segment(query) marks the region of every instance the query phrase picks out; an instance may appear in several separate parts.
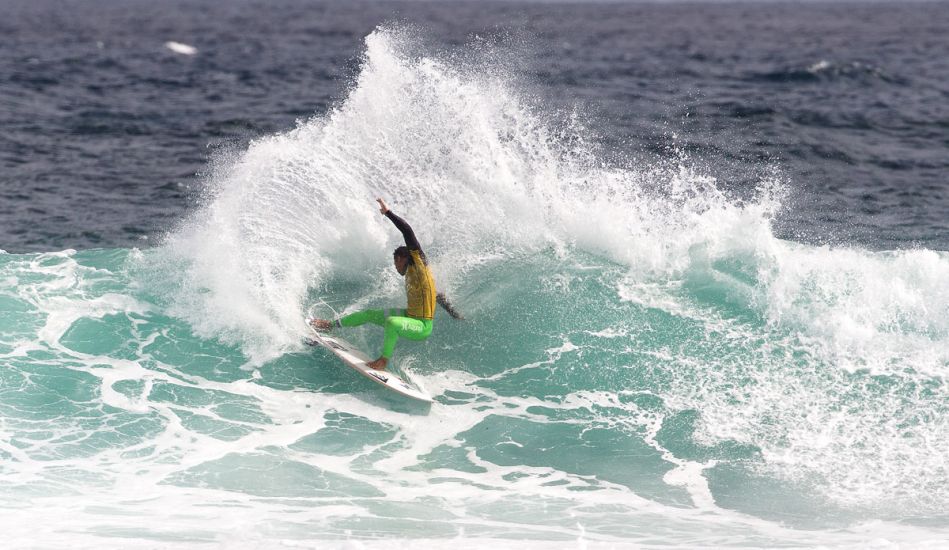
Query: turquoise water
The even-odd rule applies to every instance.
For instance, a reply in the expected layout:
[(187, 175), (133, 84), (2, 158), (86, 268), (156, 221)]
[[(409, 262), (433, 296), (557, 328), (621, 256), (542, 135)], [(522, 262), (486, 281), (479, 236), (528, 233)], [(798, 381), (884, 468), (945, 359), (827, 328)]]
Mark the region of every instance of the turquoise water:
[[(260, 547), (334, 544), (577, 547), (651, 546), (838, 547), (939, 545), (947, 540), (947, 373), (949, 357), (949, 253), (930, 250), (879, 251), (802, 245), (774, 237), (770, 225), (788, 183), (764, 168), (754, 197), (729, 197), (726, 184), (684, 154), (653, 166), (605, 165), (575, 120), (545, 116), (502, 75), (465, 73), (442, 60), (401, 54), (398, 32), (370, 34), (363, 67), (346, 98), (329, 114), (215, 159), (202, 208), (152, 248), (0, 254), (0, 519), (12, 547)], [(412, 223), (430, 258), (438, 283), (467, 318), (456, 322), (440, 311), (429, 341), (399, 343), (395, 365), (436, 398), (430, 408), (401, 400), (345, 368), (331, 354), (303, 345), (305, 311), (321, 300), (341, 313), (364, 307), (399, 306), (405, 296), (388, 257), (399, 235), (373, 206), (377, 195)], [(382, 343), (379, 331), (367, 326), (342, 335), (371, 353)]]

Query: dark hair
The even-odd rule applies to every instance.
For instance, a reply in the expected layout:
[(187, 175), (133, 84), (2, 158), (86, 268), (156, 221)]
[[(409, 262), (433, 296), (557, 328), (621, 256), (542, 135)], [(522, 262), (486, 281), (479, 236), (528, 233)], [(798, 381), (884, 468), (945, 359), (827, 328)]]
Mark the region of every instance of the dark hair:
[(399, 246), (394, 250), (393, 254), (393, 258), (403, 257), (407, 259), (410, 265), (415, 264), (410, 254), (407, 246)]
[[(393, 252), (393, 259), (403, 257), (407, 259), (408, 263), (407, 265), (414, 265), (414, 260), (410, 252), (410, 249), (406, 246), (398, 246)], [(424, 265), (428, 265), (427, 260), (425, 253), (418, 249), (419, 256), (422, 261)]]

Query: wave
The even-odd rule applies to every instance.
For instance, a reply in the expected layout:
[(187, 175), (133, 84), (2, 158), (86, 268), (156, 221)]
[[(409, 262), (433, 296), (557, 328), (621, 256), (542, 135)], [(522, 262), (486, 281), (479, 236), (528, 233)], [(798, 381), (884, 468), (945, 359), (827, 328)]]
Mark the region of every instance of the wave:
[[(694, 526), (707, 513), (745, 527), (748, 516), (768, 521), (751, 527), (773, 542), (775, 522), (810, 528), (869, 520), (916, 521), (940, 515), (949, 502), (946, 374), (949, 364), (949, 254), (925, 249), (881, 252), (839, 247), (815, 247), (775, 238), (770, 225), (790, 184), (775, 167), (762, 167), (755, 192), (739, 195), (696, 160), (676, 150), (650, 164), (604, 162), (582, 115), (551, 110), (503, 67), (484, 60), (425, 54), (404, 29), (380, 29), (367, 36), (365, 57), (346, 97), (331, 111), (215, 159), (202, 206), (154, 248), (0, 256), (0, 299), (9, 316), (0, 324), (0, 352), (14, 368), (3, 371), (10, 385), (36, 394), (35, 407), (4, 395), (4, 426), (21, 444), (0, 446), (28, 487), (46, 459), (66, 460), (67, 467), (128, 481), (127, 459), (162, 481), (149, 490), (200, 510), (201, 491), (222, 491), (277, 517), (295, 499), (357, 496), (395, 518), (410, 510), (468, 510), (477, 529), (502, 532), (519, 494), (560, 507), (557, 518), (593, 525), (611, 514), (648, 523), (652, 513)], [(424, 423), (397, 407), (384, 422), (357, 384), (301, 345), (303, 311), (318, 297), (343, 310), (398, 304), (405, 298), (388, 258), (399, 237), (372, 204), (378, 195), (414, 225), (440, 283), (468, 318), (463, 324), (439, 316), (430, 342), (399, 346), (398, 362), (417, 376), (439, 400)], [(368, 513), (351, 502), (308, 512), (340, 532)], [(367, 349), (378, 345), (378, 333), (362, 329), (346, 335)], [(432, 504), (431, 483), (454, 489)], [(524, 519), (546, 537), (564, 535), (560, 531)], [(87, 425), (84, 414), (108, 429)], [(49, 434), (36, 419), (54, 423)], [(83, 460), (103, 454), (94, 467)]]
[[(551, 118), (540, 101), (515, 86), (503, 68), (454, 64), (450, 58), (415, 54), (411, 37), (402, 31), (382, 29), (368, 36), (362, 67), (347, 97), (327, 115), (314, 117), (288, 133), (257, 140), (244, 152), (221, 162), (211, 181), (207, 208), (170, 237), (160, 256), (175, 266), (176, 284), (165, 294), (173, 314), (186, 320), (200, 334), (240, 345), (253, 364), (261, 365), (299, 346), (299, 318), (310, 300), (342, 281), (355, 281), (368, 300), (400, 300), (399, 281), (389, 273), (386, 251), (397, 244), (397, 235), (371, 206), (373, 197), (385, 196), (426, 241), (441, 287), (462, 297), (461, 306), (478, 311), (484, 298), (469, 289), (482, 272), (551, 250), (559, 258), (588, 254), (592, 263), (620, 268), (624, 273), (614, 298), (705, 318), (704, 325), (736, 320), (750, 355), (731, 365), (723, 358), (701, 357), (714, 372), (701, 376), (704, 391), (691, 402), (676, 392), (678, 407), (700, 410), (707, 437), (741, 439), (768, 451), (771, 464), (782, 462), (835, 479), (837, 496), (887, 490), (927, 476), (872, 465), (875, 456), (909, 449), (934, 437), (936, 430), (907, 429), (915, 413), (894, 414), (895, 398), (877, 387), (880, 377), (907, 402), (898, 405), (909, 412), (918, 386), (942, 378), (949, 363), (946, 280), (949, 266), (945, 253), (923, 250), (877, 253), (856, 249), (804, 246), (774, 238), (770, 225), (787, 184), (774, 174), (760, 179), (755, 196), (741, 200), (730, 197), (728, 187), (680, 153), (648, 166), (609, 166), (598, 160), (596, 144), (577, 117)], [(857, 483), (847, 471), (857, 453), (865, 459), (866, 483)], [(724, 388), (750, 383), (741, 400)], [(842, 434), (828, 439), (827, 426), (848, 425)], [(856, 401), (840, 417), (841, 399), (849, 394)], [(938, 419), (939, 400), (927, 402)], [(765, 350), (776, 356), (760, 366)], [(524, 276), (541, 276), (529, 267)]]

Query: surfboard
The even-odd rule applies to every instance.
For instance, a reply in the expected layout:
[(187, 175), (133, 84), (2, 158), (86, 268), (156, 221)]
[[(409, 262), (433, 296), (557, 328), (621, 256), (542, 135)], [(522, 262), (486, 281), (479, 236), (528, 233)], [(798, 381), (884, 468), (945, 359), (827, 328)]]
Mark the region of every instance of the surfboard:
[(309, 341), (316, 345), (320, 345), (333, 353), (347, 365), (369, 379), (403, 396), (427, 403), (432, 403), (433, 399), (421, 389), (410, 384), (394, 373), (385, 370), (381, 371), (370, 368), (367, 364), (372, 360), (357, 348), (343, 339), (314, 329), (310, 324), (312, 318), (307, 318), (306, 322), (311, 334)]

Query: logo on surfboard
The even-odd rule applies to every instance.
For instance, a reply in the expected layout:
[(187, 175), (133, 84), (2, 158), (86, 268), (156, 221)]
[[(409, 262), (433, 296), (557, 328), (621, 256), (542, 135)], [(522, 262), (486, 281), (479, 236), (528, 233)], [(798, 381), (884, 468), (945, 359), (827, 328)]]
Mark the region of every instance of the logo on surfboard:
[(388, 383), (389, 378), (386, 376), (380, 373), (373, 371), (367, 371), (368, 374), (378, 379), (384, 383)]

